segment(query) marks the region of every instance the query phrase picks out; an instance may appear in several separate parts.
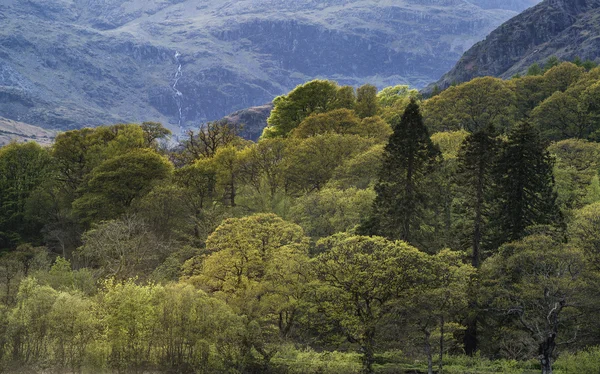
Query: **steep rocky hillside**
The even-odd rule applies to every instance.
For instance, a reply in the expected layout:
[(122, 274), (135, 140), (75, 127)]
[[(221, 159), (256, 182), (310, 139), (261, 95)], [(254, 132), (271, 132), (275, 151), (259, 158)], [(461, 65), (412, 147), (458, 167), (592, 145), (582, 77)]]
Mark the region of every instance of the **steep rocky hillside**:
[(440, 88), (444, 88), (455, 82), (460, 83), (479, 76), (496, 76), (506, 78), (525, 71), (534, 63), (544, 61), (552, 55), (564, 60), (572, 60), (576, 57), (583, 59), (600, 60), (600, 0), (546, 0), (508, 21), (492, 32), (485, 40), (478, 43), (466, 52), (454, 68), (442, 77), (437, 84)]
[(34, 126), (10, 120), (0, 117), (0, 147), (14, 141), (19, 142), (34, 141), (44, 145), (51, 144), (56, 134), (52, 131), (47, 130)]
[(420, 87), (438, 78), (453, 65), (464, 51), (504, 21), (537, 2), (537, 0), (327, 0), (323, 1), (237, 0), (3, 0), (0, 15), (0, 116), (46, 128), (61, 129), (126, 121), (159, 120), (173, 128), (197, 125), (201, 121), (216, 119), (240, 109), (265, 103), (305, 81), (318, 77), (333, 78), (344, 84), (358, 85), (369, 81), (381, 86), (404, 83)]

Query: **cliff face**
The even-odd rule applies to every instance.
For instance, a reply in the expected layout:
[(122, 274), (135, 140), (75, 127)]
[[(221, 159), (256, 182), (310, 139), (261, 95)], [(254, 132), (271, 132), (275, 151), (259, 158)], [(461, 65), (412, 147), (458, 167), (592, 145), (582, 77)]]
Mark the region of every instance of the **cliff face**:
[(518, 73), (522, 73), (534, 63), (544, 61), (552, 56), (569, 61), (577, 57), (594, 60), (600, 59), (600, 0), (546, 0), (508, 21), (495, 30), (484, 40), (476, 44), (464, 54), (455, 67), (442, 77), (436, 84), (442, 89), (455, 82), (460, 83), (479, 76), (494, 76), (508, 78)]
[(262, 104), (306, 81), (317, 77), (334, 79), (343, 84), (359, 85), (368, 82), (382, 86), (407, 83), (419, 88), (436, 79), (453, 65), (464, 51), (500, 24), (538, 0), (355, 0), (297, 1), (253, 0), (3, 0), (0, 17), (0, 116), (46, 128), (61, 129), (119, 122), (161, 121), (175, 130), (218, 118), (240, 109)]

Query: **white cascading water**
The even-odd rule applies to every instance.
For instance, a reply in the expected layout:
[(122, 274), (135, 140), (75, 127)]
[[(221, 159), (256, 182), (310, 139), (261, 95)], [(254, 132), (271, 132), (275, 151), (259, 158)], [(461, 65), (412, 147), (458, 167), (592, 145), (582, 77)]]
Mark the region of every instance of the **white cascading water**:
[(178, 110), (178, 123), (179, 131), (182, 136), (184, 131), (183, 128), (183, 114), (182, 110), (183, 100), (183, 93), (178, 90), (177, 86), (179, 81), (183, 75), (182, 70), (182, 65), (179, 59), (181, 55), (177, 50), (175, 54), (175, 59), (177, 66), (178, 64), (177, 70), (174, 76), (174, 82), (172, 86), (174, 93), (174, 97)]

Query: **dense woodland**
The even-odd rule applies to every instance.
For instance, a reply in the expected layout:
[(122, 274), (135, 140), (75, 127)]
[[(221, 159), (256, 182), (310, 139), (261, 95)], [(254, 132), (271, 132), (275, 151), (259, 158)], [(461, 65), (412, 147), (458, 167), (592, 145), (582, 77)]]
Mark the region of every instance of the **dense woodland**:
[(600, 358), (600, 268), (600, 68), (579, 61), (560, 63), (553, 58), (543, 66), (534, 65), (525, 76), (505, 80), (487, 77), (451, 87), (426, 99), (404, 85), (379, 91), (369, 84), (356, 89), (321, 80), (309, 82), (278, 98), (262, 137), (256, 144), (238, 137), (240, 129), (224, 120), (205, 124), (174, 146), (169, 131), (157, 123), (123, 124), (63, 132), (48, 149), (33, 143), (13, 144), (0, 148), (0, 362), (3, 372), (128, 373), (157, 372), (184, 373), (395, 373), (402, 372), (495, 373), (571, 373), (598, 373)]

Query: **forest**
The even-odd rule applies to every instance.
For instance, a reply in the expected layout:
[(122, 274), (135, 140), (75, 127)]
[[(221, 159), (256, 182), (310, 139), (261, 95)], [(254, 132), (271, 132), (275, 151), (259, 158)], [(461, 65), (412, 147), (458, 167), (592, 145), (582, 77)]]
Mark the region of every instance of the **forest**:
[(0, 150), (0, 371), (7, 373), (395, 373), (597, 373), (600, 364), (600, 69), (590, 62), (550, 60), (508, 80), (484, 77), (450, 87), (427, 98), (405, 85), (379, 90), (370, 84), (355, 88), (324, 80), (310, 81), (277, 98), (260, 141), (242, 140), (239, 127), (223, 120), (204, 124), (176, 144), (162, 124), (151, 122), (85, 128), (60, 133), (49, 148), (33, 143), (11, 143)]

